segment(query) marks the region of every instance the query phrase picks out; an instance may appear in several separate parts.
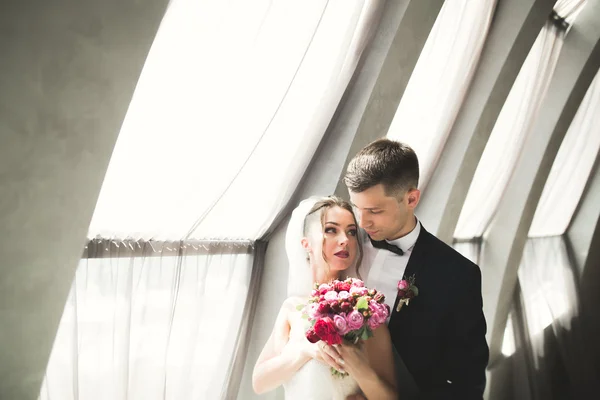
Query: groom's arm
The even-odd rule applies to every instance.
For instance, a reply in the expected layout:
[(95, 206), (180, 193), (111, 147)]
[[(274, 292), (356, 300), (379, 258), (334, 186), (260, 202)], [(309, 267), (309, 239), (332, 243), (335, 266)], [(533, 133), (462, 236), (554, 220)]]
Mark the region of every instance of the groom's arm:
[(464, 399), (482, 399), (486, 381), (485, 371), (488, 361), (489, 351), (485, 336), (486, 332), (486, 323), (482, 308), (481, 277), (480, 268), (469, 262), (460, 266), (466, 274), (461, 274), (454, 291), (455, 301), (452, 308), (448, 329), (448, 342), (443, 360), (446, 383), (427, 398), (438, 399), (447, 399), (451, 398)]

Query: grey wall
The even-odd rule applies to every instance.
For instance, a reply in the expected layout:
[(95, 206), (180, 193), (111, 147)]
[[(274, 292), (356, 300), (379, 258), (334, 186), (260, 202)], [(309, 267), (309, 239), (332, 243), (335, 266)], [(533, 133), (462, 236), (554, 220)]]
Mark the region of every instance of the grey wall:
[(169, 0), (78, 0), (3, 0), (0, 13), (0, 222), (0, 377), (0, 398), (16, 400), (37, 398), (56, 331), (84, 243), (87, 230), (113, 147), (146, 56)]

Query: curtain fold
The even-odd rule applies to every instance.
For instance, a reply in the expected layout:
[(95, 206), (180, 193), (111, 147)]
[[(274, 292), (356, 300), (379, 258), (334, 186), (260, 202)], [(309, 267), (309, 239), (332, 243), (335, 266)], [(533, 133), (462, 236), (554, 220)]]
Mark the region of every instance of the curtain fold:
[(238, 332), (234, 348), (234, 353), (230, 361), (230, 365), (228, 369), (228, 375), (223, 386), (221, 399), (233, 399), (238, 397), (239, 391), (247, 356), (250, 339), (251, 327), (256, 314), (256, 310), (260, 289), (261, 280), (263, 275), (263, 269), (268, 242), (258, 241), (254, 243), (254, 256), (252, 272), (244, 305), (243, 315)]
[(597, 74), (586, 94), (570, 126), (560, 147), (545, 185), (529, 231), (529, 237), (554, 236), (564, 234), (572, 218), (576, 208), (582, 196), (600, 150), (600, 74)]
[(40, 400), (231, 398), (237, 393), (247, 350), (251, 323), (255, 312), (266, 244), (258, 241), (290, 199), (306, 169), (378, 23), (384, 0), (251, 1), (171, 0), (145, 64), (114, 149), (88, 233), (91, 240), (78, 269), (53, 348)]
[(455, 241), (453, 244), (453, 248), (466, 258), (478, 265), (480, 260), (481, 248), (482, 242), (480, 238), (475, 238), (470, 240), (464, 241)]
[[(548, 399), (586, 398), (592, 393), (596, 393), (598, 389), (597, 377), (595, 373), (595, 363), (589, 351), (580, 317), (580, 307), (578, 287), (574, 266), (569, 257), (566, 245), (562, 236), (529, 239), (525, 247), (523, 258), (519, 268), (519, 284), (523, 310), (523, 320), (521, 324), (521, 348), (527, 355), (528, 361), (526, 365), (528, 373), (515, 378), (514, 386), (515, 398)], [(517, 396), (519, 386), (527, 385), (531, 389), (525, 398), (522, 394)]]
[(551, 80), (564, 39), (564, 32), (551, 22), (547, 22), (539, 35), (523, 65), (500, 113), (485, 148), (472, 181), (458, 221), (454, 236), (459, 239), (466, 239), (482, 236), (490, 222), (502, 197), (511, 175), (521, 154), (521, 148), (531, 130)]
[(226, 2), (187, 0), (174, 0), (169, 7), (147, 59), (118, 139), (105, 179), (90, 228), (89, 237), (156, 240), (203, 239), (259, 239), (289, 200), (319, 144), (380, 16), (383, 0), (321, 0), (302, 2), (233, 0)]
[(470, 1), (466, 0), (445, 1), (442, 7), (413, 72), (390, 127), (387, 137), (408, 143), (418, 153), (421, 175), (419, 185), (422, 190), (429, 180), (466, 93), (477, 65), (493, 16), (497, 1), (493, 0)]
[(186, 244), (180, 242), (144, 243), (98, 240), (90, 243), (87, 250), (90, 257), (82, 259), (58, 330), (40, 396), (40, 400), (105, 400), (219, 398), (231, 375), (230, 361), (234, 358), (234, 345), (247, 330), (244, 320), (250, 316), (244, 305), (259, 293), (250, 291), (252, 282), (251, 273), (255, 250), (251, 242), (229, 243), (201, 242)]

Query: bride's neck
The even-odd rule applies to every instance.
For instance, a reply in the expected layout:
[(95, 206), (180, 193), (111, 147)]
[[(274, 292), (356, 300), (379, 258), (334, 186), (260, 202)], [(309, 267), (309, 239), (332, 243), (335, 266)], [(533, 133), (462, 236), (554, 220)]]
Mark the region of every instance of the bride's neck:
[(340, 278), (340, 271), (322, 271), (317, 270), (314, 275), (313, 278), (314, 283), (327, 283)]

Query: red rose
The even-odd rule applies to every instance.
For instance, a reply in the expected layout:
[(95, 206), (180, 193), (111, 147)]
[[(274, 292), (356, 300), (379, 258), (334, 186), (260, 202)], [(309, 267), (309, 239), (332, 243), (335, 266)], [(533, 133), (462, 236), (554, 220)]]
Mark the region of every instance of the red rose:
[(351, 285), (349, 283), (343, 282), (342, 282), (340, 286), (340, 291), (345, 291), (349, 292), (351, 288)]
[(320, 339), (313, 329), (311, 329), (306, 332), (306, 338), (307, 338), (309, 342), (314, 343), (318, 342)]
[(401, 299), (406, 297), (408, 292), (403, 290), (398, 290), (398, 295)]
[(330, 312), (331, 307), (330, 306), (328, 303), (322, 302), (323, 303), (319, 303), (317, 311), (322, 314), (326, 314)]
[(330, 317), (326, 317), (318, 320), (315, 324), (313, 329), (318, 337), (322, 340), (326, 342), (330, 345), (341, 344), (341, 338), (336, 329), (333, 321)]

